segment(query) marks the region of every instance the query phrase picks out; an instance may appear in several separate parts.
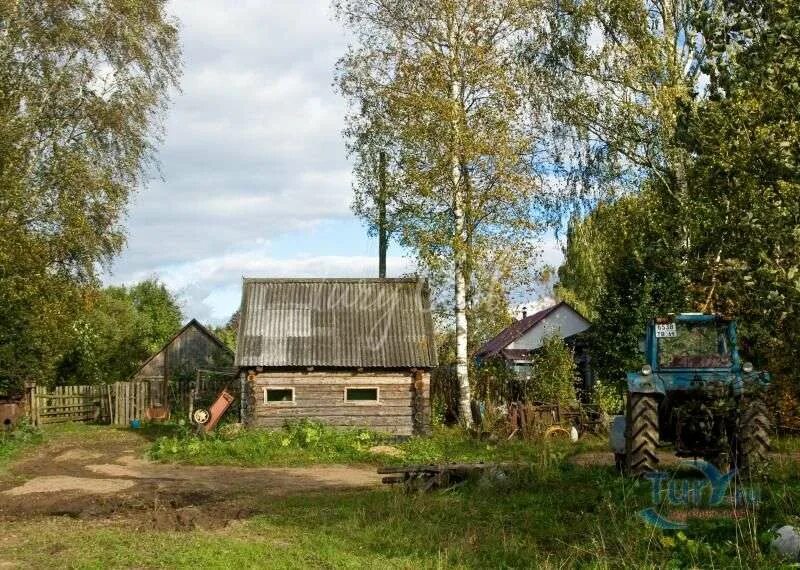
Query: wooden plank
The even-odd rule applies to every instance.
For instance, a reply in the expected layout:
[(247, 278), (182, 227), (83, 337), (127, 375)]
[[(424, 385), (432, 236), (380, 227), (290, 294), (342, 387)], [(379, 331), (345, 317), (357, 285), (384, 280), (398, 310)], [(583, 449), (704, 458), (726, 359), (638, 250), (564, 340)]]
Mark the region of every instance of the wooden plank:
[(412, 386), (412, 378), (409, 376), (369, 376), (365, 375), (351, 376), (307, 376), (303, 375), (293, 376), (269, 376), (259, 375), (252, 381), (256, 386), (277, 385), (298, 385), (296, 386), (309, 385), (354, 386), (383, 385)]
[(90, 395), (85, 396), (79, 398), (72, 394), (39, 394), (37, 397), (39, 398), (58, 401), (66, 405), (77, 403), (81, 401), (93, 399), (97, 399)]
[(112, 398), (111, 405), (113, 406), (114, 410), (112, 414), (112, 425), (118, 425), (119, 419), (119, 397), (118, 399), (119, 382), (115, 382), (111, 387), (112, 393)]
[[(357, 404), (352, 402), (345, 401), (343, 396), (313, 397), (310, 398), (301, 396), (296, 393), (294, 403), (296, 407), (323, 406), (360, 406), (364, 407), (375, 406), (410, 406), (414, 403), (410, 397), (392, 398), (380, 398), (377, 404), (366, 402)], [(265, 402), (263, 394), (258, 394), (255, 399), (255, 406), (262, 406), (273, 407)]]
[(128, 425), (130, 418), (130, 382), (125, 382), (123, 385), (123, 404), (124, 408), (123, 419), (123, 425)]
[(257, 417), (278, 416), (290, 417), (299, 416), (325, 416), (329, 415), (344, 416), (404, 416), (411, 417), (414, 409), (410, 406), (339, 406), (317, 407), (285, 406), (263, 406), (255, 408), (255, 414)]
[[(383, 416), (379, 417), (365, 416), (347, 416), (327, 415), (325, 416), (314, 416), (310, 418), (327, 424), (346, 427), (350, 426), (355, 427), (371, 427), (400, 426), (411, 426), (411, 416)], [(255, 418), (255, 425), (261, 425), (280, 426), (284, 425), (289, 418), (283, 417), (267, 417), (261, 416)]]
[(124, 388), (124, 384), (122, 382), (118, 382), (115, 389), (116, 391), (115, 397), (116, 396), (115, 406), (117, 407), (117, 420), (116, 425), (123, 425), (124, 419), (124, 411), (122, 407), (124, 400), (124, 396), (123, 392)]
[(303, 370), (283, 370), (267, 369), (255, 374), (257, 378), (266, 377), (307, 377), (311, 378), (340, 377), (404, 377), (411, 378), (414, 374), (409, 370), (405, 369), (389, 370), (365, 370), (361, 372), (357, 372), (353, 369), (337, 370), (320, 368), (311, 371)]
[(47, 406), (43, 409), (41, 413), (45, 411), (60, 410), (67, 410), (77, 408), (97, 408), (97, 402), (90, 401), (86, 401), (82, 403), (67, 405), (60, 404), (56, 405), (51, 405)]

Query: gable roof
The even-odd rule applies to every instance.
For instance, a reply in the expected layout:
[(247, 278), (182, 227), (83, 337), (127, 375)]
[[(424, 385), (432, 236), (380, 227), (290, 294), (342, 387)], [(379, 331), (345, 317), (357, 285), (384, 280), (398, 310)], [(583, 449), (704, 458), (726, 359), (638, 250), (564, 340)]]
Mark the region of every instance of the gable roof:
[(259, 279), (245, 278), (243, 289), (235, 366), (293, 367), (297, 366), (397, 368), (413, 367), (428, 368), (437, 365), (427, 281), (415, 278), (389, 279)]
[(233, 356), (234, 353), (230, 348), (213, 333), (194, 318), (193, 318), (170, 338), (159, 350), (155, 352), (141, 364), (133, 376), (135, 376), (155, 358), (164, 351), (182, 334), (191, 327), (196, 328), (221, 348)]
[(564, 305), (588, 322), (581, 314), (565, 301), (562, 301), (512, 323), (493, 338), (485, 343), (475, 354), (475, 357), (482, 358), (487, 358), (499, 355), (509, 345), (527, 333), (559, 308)]

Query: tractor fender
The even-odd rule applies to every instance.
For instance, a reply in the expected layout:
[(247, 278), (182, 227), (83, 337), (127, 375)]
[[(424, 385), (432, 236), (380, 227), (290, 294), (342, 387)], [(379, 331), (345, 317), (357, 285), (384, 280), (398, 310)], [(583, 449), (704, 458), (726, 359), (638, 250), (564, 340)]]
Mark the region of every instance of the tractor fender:
[(628, 372), (627, 376), (628, 393), (643, 393), (665, 395), (666, 391), (664, 383), (656, 374), (643, 375), (639, 373)]

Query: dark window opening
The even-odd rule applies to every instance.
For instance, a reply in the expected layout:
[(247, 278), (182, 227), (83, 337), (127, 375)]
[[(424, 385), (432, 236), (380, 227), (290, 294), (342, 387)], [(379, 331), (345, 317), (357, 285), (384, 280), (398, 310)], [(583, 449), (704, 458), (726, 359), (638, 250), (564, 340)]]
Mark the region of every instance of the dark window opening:
[(378, 401), (378, 388), (346, 388), (346, 401)]
[(266, 389), (266, 400), (268, 403), (281, 402), (292, 402), (294, 399), (294, 391), (291, 387), (286, 389)]

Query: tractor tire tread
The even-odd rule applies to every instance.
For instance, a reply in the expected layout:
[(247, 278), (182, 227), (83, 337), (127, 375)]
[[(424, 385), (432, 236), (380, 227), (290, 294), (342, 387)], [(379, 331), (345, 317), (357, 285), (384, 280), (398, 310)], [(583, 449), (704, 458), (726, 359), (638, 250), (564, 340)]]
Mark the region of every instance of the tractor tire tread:
[(736, 466), (740, 475), (747, 476), (755, 475), (767, 462), (770, 446), (770, 423), (768, 410), (766, 404), (760, 394), (750, 396), (744, 396), (740, 404), (740, 410), (737, 441), (738, 445), (734, 451), (736, 459)]
[(658, 463), (658, 457), (656, 451), (659, 440), (659, 429), (658, 402), (655, 397), (644, 394), (631, 394), (629, 404), (630, 432), (627, 443), (628, 447), (626, 455), (628, 471), (634, 475), (641, 475), (656, 470)]

